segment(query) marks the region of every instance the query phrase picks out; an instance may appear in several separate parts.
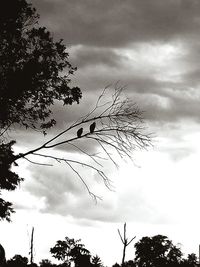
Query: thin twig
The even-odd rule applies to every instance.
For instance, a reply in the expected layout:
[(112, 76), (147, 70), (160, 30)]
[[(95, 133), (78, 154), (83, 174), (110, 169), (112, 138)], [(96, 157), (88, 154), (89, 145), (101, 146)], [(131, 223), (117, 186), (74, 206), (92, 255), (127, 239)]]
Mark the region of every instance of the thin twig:
[[(95, 197), (91, 192), (84, 179), (76, 168), (77, 164), (95, 171), (103, 180), (104, 184), (110, 189), (110, 181), (102, 169), (103, 165), (98, 161), (106, 158), (90, 154), (86, 149), (82, 149), (76, 142), (79, 140), (91, 140), (101, 148), (101, 155), (105, 156), (109, 160), (118, 168), (118, 165), (111, 152), (116, 153), (123, 159), (127, 158), (132, 159), (132, 154), (135, 149), (147, 149), (151, 143), (152, 136), (146, 133), (143, 120), (143, 112), (128, 98), (122, 98), (123, 87), (116, 83), (114, 92), (111, 96), (111, 101), (106, 96), (107, 87), (104, 89), (99, 96), (92, 110), (69, 125), (63, 130), (39, 146), (24, 153), (20, 153), (14, 157), (13, 161), (17, 161), (18, 159), (23, 158), (34, 164), (38, 164), (27, 157), (31, 155), (38, 156), (58, 161), (59, 162), (65, 162), (71, 169), (79, 177), (86, 187), (89, 194)], [(46, 151), (66, 144), (72, 146), (78, 150), (81, 154), (91, 158), (91, 163), (82, 162), (80, 159), (75, 160), (57, 157), (41, 153), (41, 151)], [(78, 130), (87, 126), (88, 131), (81, 135), (76, 134)], [(95, 122), (96, 125), (94, 131), (90, 132), (89, 124)], [(42, 165), (52, 166), (51, 165), (44, 163), (38, 163)]]

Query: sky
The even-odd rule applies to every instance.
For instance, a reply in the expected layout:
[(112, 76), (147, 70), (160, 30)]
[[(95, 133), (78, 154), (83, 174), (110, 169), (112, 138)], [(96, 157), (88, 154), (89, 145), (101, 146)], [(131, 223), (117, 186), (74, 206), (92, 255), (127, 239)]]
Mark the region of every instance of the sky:
[[(199, 205), (200, 169), (199, 165), (200, 151), (200, 93), (199, 89), (200, 65), (200, 0), (194, 0), (78, 0), (31, 0), (40, 15), (40, 23), (48, 28), (56, 39), (62, 38), (67, 46), (71, 63), (78, 68), (71, 81), (82, 89), (83, 97), (79, 105), (75, 105), (64, 110), (58, 105), (54, 107), (54, 114), (58, 121), (55, 131), (59, 131), (62, 127), (90, 110), (104, 87), (118, 83), (125, 88), (124, 93), (144, 111), (144, 117), (148, 132), (153, 134), (153, 146), (143, 151), (133, 151), (133, 163), (121, 160), (118, 169), (109, 161), (104, 164), (104, 171), (112, 181), (113, 190), (108, 190), (94, 172), (80, 169), (92, 191), (103, 198), (95, 204), (78, 178), (64, 164), (56, 164), (52, 167), (37, 166), (24, 161), (17, 170), (26, 179), (16, 191), (4, 195), (15, 204), (16, 212), (12, 218), (12, 223), (3, 222), (0, 230), (1, 242), (5, 247), (8, 258), (18, 253), (28, 257), (31, 229), (35, 226), (35, 261), (45, 258), (51, 259), (49, 251), (56, 241), (67, 236), (81, 240), (93, 255), (98, 254), (105, 265), (110, 266), (116, 262), (120, 263), (122, 255), (122, 245), (116, 229), (123, 229), (123, 223), (127, 222), (127, 233), (129, 238), (136, 237), (127, 250), (127, 259), (134, 259), (134, 244), (144, 236), (165, 235), (176, 244), (180, 243), (181, 249), (186, 255), (193, 252), (197, 254), (200, 241), (200, 220)], [(41, 136), (18, 129), (15, 134), (18, 141), (16, 151), (32, 148), (44, 140)], [(64, 152), (70, 157), (81, 158), (77, 151), (67, 151), (63, 148), (57, 151), (61, 156)], [(87, 145), (90, 151), (99, 148)]]

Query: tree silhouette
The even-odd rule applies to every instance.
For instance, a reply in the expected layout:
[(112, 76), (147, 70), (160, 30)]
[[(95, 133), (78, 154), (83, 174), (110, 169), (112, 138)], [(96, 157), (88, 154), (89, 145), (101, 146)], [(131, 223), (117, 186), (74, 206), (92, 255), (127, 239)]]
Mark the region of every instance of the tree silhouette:
[(135, 262), (133, 260), (129, 260), (129, 261), (124, 262), (124, 267), (137, 267)]
[(181, 267), (194, 267), (198, 266), (198, 262), (196, 254), (192, 253), (190, 254), (188, 254), (187, 259), (183, 259), (181, 263)]
[[(66, 47), (61, 40), (57, 42), (54, 41), (49, 31), (44, 27), (38, 27), (38, 20), (39, 17), (34, 8), (24, 0), (9, 0), (0, 2), (0, 60), (1, 64), (0, 79), (0, 121), (1, 135), (3, 135), (4, 131), (13, 126), (15, 122), (27, 128), (36, 128), (42, 131), (54, 125), (55, 121), (49, 118), (52, 112), (50, 108), (56, 100), (61, 100), (64, 104), (71, 104), (76, 101), (78, 104), (81, 97), (80, 89), (76, 87), (70, 87), (70, 76), (75, 70), (68, 61), (68, 54), (66, 51)], [(62, 74), (64, 69), (66, 74)]]
[(39, 264), (40, 267), (56, 267), (56, 264), (53, 264), (50, 260), (46, 259), (43, 259)]
[[(75, 121), (53, 137), (31, 150), (15, 154), (13, 148), (15, 141), (9, 139), (9, 131), (13, 130), (16, 125), (41, 132), (46, 135), (49, 128), (55, 126), (56, 122), (52, 115), (52, 105), (60, 100), (64, 105), (78, 103), (81, 97), (81, 90), (77, 87), (70, 87), (71, 77), (75, 70), (69, 63), (65, 45), (61, 41), (55, 42), (47, 29), (38, 25), (38, 16), (35, 9), (24, 0), (8, 1), (1, 2), (0, 7), (0, 129), (0, 190), (15, 190), (23, 178), (18, 176), (12, 169), (13, 165), (18, 166), (24, 159), (33, 164), (52, 165), (52, 161), (64, 163), (71, 169), (84, 184), (89, 194), (96, 200), (98, 196), (90, 190), (84, 178), (77, 167), (84, 167), (94, 171), (100, 176), (107, 187), (111, 188), (109, 179), (104, 172), (102, 161), (108, 159), (116, 165), (114, 150), (121, 159), (127, 157), (131, 159), (132, 153), (136, 148), (145, 149), (151, 142), (151, 138), (144, 130), (142, 113), (132, 101), (126, 97), (122, 97), (123, 88), (117, 84), (109, 100), (106, 93), (111, 94), (106, 87), (98, 98), (94, 108), (84, 116)], [(75, 149), (81, 154), (89, 158), (92, 163), (85, 161), (68, 159), (53, 154), (47, 151), (62, 146)], [(10, 220), (11, 213), (14, 211), (10, 202), (0, 199), (0, 219)], [(78, 140), (85, 140), (90, 141), (101, 149), (101, 155), (91, 153), (79, 146)], [(42, 157), (45, 161), (40, 163)], [(31, 160), (33, 155), (36, 160)], [(50, 162), (46, 163), (47, 158)], [(12, 12), (10, 7), (12, 4)]]
[(155, 235), (157, 236), (149, 237), (144, 237), (139, 241), (135, 244), (135, 250), (136, 248), (135, 256), (136, 254), (135, 261), (138, 267), (150, 267), (152, 266), (157, 267), (170, 265), (176, 265), (180, 263), (181, 259), (182, 253), (179, 247), (174, 246), (172, 242), (165, 236), (161, 235)]
[(93, 256), (91, 260), (91, 267), (103, 267), (103, 264), (99, 256), (97, 255), (95, 256)]
[(136, 236), (130, 239), (132, 240), (128, 241), (128, 238), (126, 236), (126, 223), (124, 223), (124, 230), (123, 237), (121, 234), (119, 228), (118, 231), (119, 235), (121, 240), (123, 244), (123, 251), (122, 262), (121, 266), (123, 267), (125, 266), (124, 262), (125, 264), (125, 260), (126, 250), (127, 246), (134, 240)]
[(5, 251), (2, 245), (0, 243), (0, 266), (4, 266), (6, 262)]
[[(0, 60), (1, 64), (0, 69), (0, 189), (14, 190), (19, 183), (24, 180), (15, 173), (11, 171), (11, 166), (15, 161), (12, 148), (15, 142), (11, 141), (7, 142), (8, 138), (7, 132), (12, 129), (17, 124), (23, 127), (41, 131), (45, 134), (47, 129), (55, 125), (56, 121), (50, 117), (52, 112), (51, 107), (55, 101), (62, 100), (64, 105), (75, 102), (79, 103), (81, 96), (81, 90), (77, 87), (70, 87), (70, 76), (75, 70), (68, 61), (68, 54), (62, 40), (55, 42), (50, 33), (45, 27), (38, 27), (38, 20), (39, 17), (34, 8), (24, 0), (8, 0), (0, 2)], [(10, 220), (10, 216), (13, 211), (11, 203), (0, 198), (0, 218)], [(62, 75), (64, 69), (66, 74)]]
[(119, 267), (121, 266), (117, 263), (116, 262), (113, 266), (112, 264), (112, 267)]
[(61, 241), (62, 240), (57, 241), (55, 246), (50, 249), (51, 254), (57, 259), (62, 261), (64, 265), (70, 266), (71, 262), (74, 262), (75, 266), (76, 267), (80, 267), (82, 263), (84, 267), (90, 266), (90, 254), (89, 250), (86, 249), (84, 245), (80, 243), (80, 240), (70, 239), (69, 237), (65, 237), (65, 240)]
[(14, 257), (7, 261), (7, 262), (6, 266), (11, 267), (27, 267), (28, 265), (28, 258), (17, 254), (17, 255), (14, 256)]
[[(11, 141), (5, 144), (2, 143), (0, 146), (0, 189), (4, 189), (9, 191), (13, 190), (17, 189), (16, 188), (23, 179), (18, 176), (18, 174), (17, 174), (12, 171), (11, 170), (12, 162), (15, 156), (12, 147), (14, 145), (15, 141)], [(10, 221), (10, 217), (12, 212), (13, 212), (12, 203), (6, 201), (1, 198), (0, 199), (0, 218), (5, 218), (9, 221)], [(15, 165), (17, 164), (14, 161)]]
[(197, 264), (198, 262), (196, 254), (192, 253), (190, 254), (188, 254), (187, 260), (188, 261), (186, 262), (192, 266), (198, 265)]

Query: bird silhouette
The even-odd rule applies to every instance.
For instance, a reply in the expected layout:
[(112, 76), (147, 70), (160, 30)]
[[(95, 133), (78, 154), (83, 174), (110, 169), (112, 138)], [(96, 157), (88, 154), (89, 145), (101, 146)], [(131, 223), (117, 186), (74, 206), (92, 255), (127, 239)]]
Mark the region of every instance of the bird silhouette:
[(94, 121), (90, 126), (90, 133), (93, 133), (95, 129), (96, 125), (96, 123)]
[(83, 128), (80, 128), (77, 132), (77, 137), (80, 138), (83, 132)]

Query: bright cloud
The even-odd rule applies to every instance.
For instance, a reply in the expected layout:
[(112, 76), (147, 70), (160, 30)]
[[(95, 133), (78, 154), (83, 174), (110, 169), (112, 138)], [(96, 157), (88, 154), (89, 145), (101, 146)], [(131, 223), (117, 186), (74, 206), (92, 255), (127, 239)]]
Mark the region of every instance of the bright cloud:
[[(100, 255), (105, 264), (111, 265), (121, 260), (121, 245), (116, 229), (122, 226), (123, 222), (127, 221), (129, 234), (137, 235), (137, 240), (145, 235), (165, 234), (176, 243), (181, 242), (185, 253), (197, 252), (199, 231), (200, 216), (198, 211), (199, 195), (199, 187), (200, 129), (199, 125), (200, 103), (199, 81), (200, 73), (199, 57), (200, 53), (200, 18), (199, 14), (200, 0), (154, 0), (150, 1), (140, 0), (76, 1), (32, 0), (41, 15), (41, 23), (52, 29), (54, 37), (63, 38), (69, 47), (71, 63), (79, 68), (71, 81), (82, 88), (83, 98), (80, 104), (64, 108), (58, 104), (53, 107), (58, 126), (48, 136), (54, 135), (75, 119), (88, 112), (95, 102), (102, 89), (109, 84), (119, 83), (126, 86), (125, 94), (136, 102), (144, 112), (144, 117), (147, 122), (148, 130), (155, 135), (153, 147), (150, 151), (136, 151), (133, 155), (134, 164), (120, 162), (120, 167), (118, 171), (109, 163), (104, 164), (104, 170), (113, 181), (115, 191), (108, 191), (94, 172), (78, 169), (86, 180), (92, 191), (104, 198), (97, 205), (91, 200), (79, 178), (63, 164), (57, 164), (53, 167), (35, 166), (23, 161), (18, 170), (26, 180), (17, 191), (4, 195), (15, 203), (17, 211), (12, 224), (3, 223), (0, 232), (1, 238), (10, 258), (15, 252), (28, 256), (29, 242), (27, 235), (27, 227), (36, 226), (36, 258), (49, 257), (49, 249), (58, 239), (62, 239), (66, 236), (80, 238), (89, 250)], [(27, 150), (41, 144), (45, 138), (18, 128), (13, 135), (17, 140), (16, 152)], [(65, 147), (52, 152), (80, 159), (80, 154), (72, 148)], [(97, 151), (97, 146), (80, 141), (81, 148)], [(133, 258), (133, 246), (126, 257)], [(5, 233), (10, 232), (9, 238)]]

